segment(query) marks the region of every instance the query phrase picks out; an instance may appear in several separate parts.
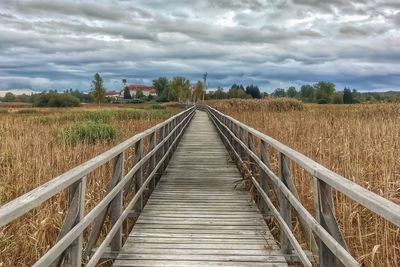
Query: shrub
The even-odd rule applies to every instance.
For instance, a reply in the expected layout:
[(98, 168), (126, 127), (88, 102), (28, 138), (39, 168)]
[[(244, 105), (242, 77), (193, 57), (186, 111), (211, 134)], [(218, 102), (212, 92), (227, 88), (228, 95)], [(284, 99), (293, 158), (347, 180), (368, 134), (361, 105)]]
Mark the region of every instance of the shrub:
[(90, 143), (94, 143), (104, 141), (106, 142), (114, 140), (117, 136), (117, 132), (113, 126), (105, 123), (101, 123), (92, 121), (88, 121), (90, 122), (81, 123), (69, 126), (63, 129), (59, 132), (58, 137), (62, 142), (70, 144), (82, 143), (85, 142)]
[(330, 102), (326, 99), (319, 99), (317, 102), (317, 104), (327, 104)]
[(80, 105), (80, 100), (77, 98), (69, 94), (47, 93), (43, 93), (41, 94), (35, 95), (33, 98), (33, 105), (37, 107), (76, 107)]

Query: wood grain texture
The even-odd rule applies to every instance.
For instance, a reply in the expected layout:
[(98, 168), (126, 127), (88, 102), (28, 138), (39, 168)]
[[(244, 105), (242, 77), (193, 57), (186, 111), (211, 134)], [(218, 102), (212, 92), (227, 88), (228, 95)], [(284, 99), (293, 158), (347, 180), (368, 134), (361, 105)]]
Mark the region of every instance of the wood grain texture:
[(287, 266), (286, 261), (263, 219), (261, 214), (253, 202), (248, 192), (238, 186), (241, 180), (241, 175), (229, 157), (228, 153), (206, 113), (198, 111), (182, 138), (165, 172), (138, 219), (128, 239), (114, 263), (115, 266)]

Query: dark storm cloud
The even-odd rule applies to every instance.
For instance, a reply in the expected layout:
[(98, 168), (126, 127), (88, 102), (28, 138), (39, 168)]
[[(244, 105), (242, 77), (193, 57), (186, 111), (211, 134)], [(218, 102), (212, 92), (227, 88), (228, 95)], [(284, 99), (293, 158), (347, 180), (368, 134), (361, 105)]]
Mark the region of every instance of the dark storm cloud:
[(158, 76), (184, 75), (194, 82), (202, 77), (202, 73), (209, 72), (209, 87), (228, 86), (234, 83), (255, 83), (265, 90), (326, 80), (336, 82), (340, 86), (348, 86), (366, 90), (397, 89), (400, 75), (400, 50), (398, 46), (400, 39), (400, 6), (397, 1), (379, 0), (333, 0), (328, 2), (313, 0), (274, 0), (270, 1), (238, 0), (191, 1), (185, 0), (165, 1), (161, 0), (131, 1), (104, 0), (100, 1), (75, 1), (47, 0), (15, 1), (5, 0), (0, 3), (0, 89), (19, 88), (45, 89), (56, 88), (62, 89), (69, 88), (89, 89), (91, 78), (95, 72), (101, 72), (108, 88), (119, 88), (121, 78), (128, 78), (129, 82), (149, 83)]

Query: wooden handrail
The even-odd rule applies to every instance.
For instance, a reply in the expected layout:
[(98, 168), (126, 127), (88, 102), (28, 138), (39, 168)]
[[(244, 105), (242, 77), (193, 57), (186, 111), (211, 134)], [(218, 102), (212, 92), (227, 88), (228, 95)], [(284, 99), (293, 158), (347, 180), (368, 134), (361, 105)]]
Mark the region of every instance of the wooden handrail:
[[(169, 159), (184, 131), (195, 113), (195, 106), (192, 107), (149, 129), (132, 137), (98, 156), (82, 164), (8, 203), (0, 207), (0, 227), (12, 221), (33, 209), (51, 197), (69, 187), (69, 209), (57, 242), (51, 249), (36, 262), (34, 266), (57, 266), (61, 264), (64, 258), (64, 266), (80, 266), (82, 262), (82, 238), (83, 232), (93, 221), (98, 220), (96, 229), (88, 244), (89, 248), (94, 245), (99, 236), (107, 211), (111, 206), (112, 235), (108, 234), (106, 238), (113, 248), (117, 250), (121, 248), (122, 223), (137, 202), (140, 206), (139, 212), (144, 204), (140, 201), (146, 188), (152, 181), (154, 189), (155, 183), (155, 174), (159, 172)], [(93, 170), (114, 159), (114, 169), (108, 192), (104, 197), (88, 214), (84, 215), (84, 198), (86, 183), (85, 177)], [(136, 179), (135, 194), (127, 208), (122, 212), (122, 204), (123, 190), (129, 189), (129, 185), (134, 175)], [(124, 175), (124, 152), (134, 144), (136, 148), (135, 165)], [(140, 148), (145, 137), (150, 138), (150, 149), (144, 156)], [(146, 163), (150, 168), (143, 182), (143, 168)], [(96, 257), (97, 261), (102, 254), (98, 254), (103, 250), (97, 250)], [(156, 134), (158, 130), (160, 138), (156, 143)], [(85, 256), (91, 255), (85, 250)]]
[[(252, 163), (249, 168), (256, 166), (267, 175), (260, 175), (260, 184), (252, 174), (251, 180), (265, 204), (260, 204), (267, 206), (277, 220), (281, 227), (281, 239), (283, 234), (299, 255), (300, 259), (305, 266), (309, 266), (309, 262), (304, 258), (304, 254), (299, 246), (292, 233), (290, 215), (284, 213), (291, 209), (285, 203), (286, 199), (296, 211), (305, 235), (310, 235), (311, 231), (318, 237), (318, 244), (320, 264), (328, 266), (335, 263), (335, 258), (346, 266), (359, 266), (358, 262), (350, 254), (338, 227), (332, 210), (331, 187), (344, 194), (376, 214), (381, 216), (395, 225), (400, 226), (400, 206), (360, 186), (333, 172), (298, 152), (286, 146), (274, 139), (250, 127), (211, 107), (207, 106), (206, 108), (211, 118), (224, 141), (227, 146), (238, 160), (242, 166), (244, 162), (243, 157), (246, 153)], [(290, 173), (290, 169), (287, 160), (295, 162), (314, 177), (315, 182), (317, 218), (313, 217), (304, 207), (298, 198)], [(267, 149), (268, 144), (279, 152), (280, 178), (270, 169), (266, 151), (260, 151), (260, 157), (256, 152), (253, 146), (253, 136), (260, 140), (260, 149)], [(266, 182), (272, 182), (278, 197), (281, 213), (274, 207), (267, 194)], [(315, 242), (313, 238), (308, 240), (309, 245), (314, 253)], [(288, 252), (289, 248), (284, 237), (282, 249)], [(248, 139), (245, 143), (243, 134), (247, 133)]]
[(294, 150), (274, 139), (262, 133), (211, 107), (207, 108), (228, 119), (241, 128), (251, 132), (253, 135), (269, 144), (275, 149), (283, 154), (295, 162), (313, 176), (325, 182), (334, 188), (368, 209), (378, 215), (384, 218), (400, 228), (400, 206), (393, 202), (379, 195), (372, 192), (357, 184), (334, 172), (302, 154)]
[(37, 207), (45, 201), (68, 187), (80, 179), (107, 162), (114, 158), (119, 154), (123, 152), (138, 141), (166, 125), (176, 117), (180, 117), (189, 111), (193, 111), (194, 107), (182, 112), (169, 119), (146, 130), (130, 138), (107, 151), (56, 177), (46, 183), (19, 197), (5, 204), (0, 207), (0, 228), (31, 210)]

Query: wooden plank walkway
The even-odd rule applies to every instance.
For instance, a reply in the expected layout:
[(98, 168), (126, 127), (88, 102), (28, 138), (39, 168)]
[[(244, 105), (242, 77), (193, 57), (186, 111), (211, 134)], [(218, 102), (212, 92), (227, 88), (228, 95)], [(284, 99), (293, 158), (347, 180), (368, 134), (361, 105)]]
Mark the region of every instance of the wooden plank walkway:
[(231, 162), (228, 152), (220, 139), (214, 126), (205, 112), (197, 111), (168, 166), (165, 173), (147, 203), (124, 246), (113, 266), (288, 266), (259, 211), (252, 201), (250, 195), (247, 191), (235, 188), (235, 183), (240, 180), (241, 176), (235, 164)]

